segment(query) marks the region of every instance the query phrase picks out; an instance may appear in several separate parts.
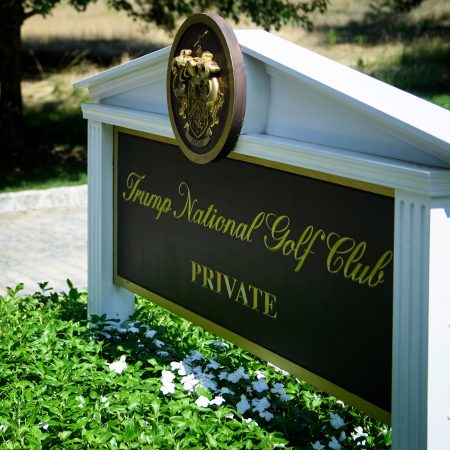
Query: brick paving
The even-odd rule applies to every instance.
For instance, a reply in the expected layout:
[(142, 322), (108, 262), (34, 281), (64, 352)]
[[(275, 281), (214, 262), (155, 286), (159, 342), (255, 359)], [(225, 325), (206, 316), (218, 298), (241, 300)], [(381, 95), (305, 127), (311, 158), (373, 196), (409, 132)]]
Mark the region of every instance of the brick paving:
[(39, 289), (36, 283), (46, 281), (57, 291), (67, 290), (67, 277), (80, 290), (86, 290), (87, 284), (87, 206), (75, 206), (4, 213), (0, 214), (0, 295), (4, 295), (7, 286), (13, 287), (21, 281), (25, 286), (24, 292), (31, 293)]

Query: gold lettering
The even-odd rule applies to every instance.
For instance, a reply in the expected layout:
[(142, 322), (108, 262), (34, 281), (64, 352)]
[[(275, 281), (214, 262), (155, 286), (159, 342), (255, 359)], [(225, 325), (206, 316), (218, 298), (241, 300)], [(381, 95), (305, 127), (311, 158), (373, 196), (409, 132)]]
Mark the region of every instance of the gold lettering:
[(191, 217), (193, 209), (197, 200), (197, 199), (192, 200), (190, 191), (189, 187), (185, 181), (182, 181), (179, 185), (178, 191), (180, 196), (183, 197), (186, 195), (186, 199), (184, 207), (179, 214), (175, 209), (173, 213), (174, 218), (179, 219), (187, 213), (187, 217), (189, 222), (191, 222)]
[[(355, 242), (353, 239), (346, 237), (341, 238), (337, 233), (329, 233), (327, 240), (327, 245), (329, 246), (330, 250), (329, 254), (327, 258), (327, 268), (330, 273), (338, 273), (341, 269), (344, 264), (344, 260), (340, 255), (335, 258), (335, 254), (346, 254), (352, 251), (355, 246)], [(338, 239), (334, 245), (330, 247), (330, 237), (338, 236)], [(341, 249), (341, 247), (346, 244), (349, 244), (350, 247)]]
[(264, 291), (254, 286), (250, 285), (248, 286), (249, 290), (253, 292), (253, 300), (252, 309), (256, 311), (258, 311), (258, 297), (260, 293), (261, 295)]
[(268, 292), (264, 291), (264, 304), (265, 306), (263, 314), (270, 318), (275, 319), (277, 318), (277, 312), (274, 313), (274, 309), (276, 301), (276, 296)]
[[(277, 299), (275, 295), (262, 289), (246, 283), (219, 271), (191, 260), (191, 282), (219, 295), (225, 295), (228, 299), (265, 316), (271, 319), (277, 319), (277, 314), (276, 307)], [(222, 294), (222, 288), (224, 283), (227, 292)], [(201, 284), (197, 281), (200, 276)]]
[(206, 266), (202, 266), (203, 268), (203, 282), (202, 286), (206, 288), (206, 286), (208, 286), (210, 290), (214, 291), (214, 287), (212, 281), (214, 278), (214, 271), (208, 267)]
[(246, 294), (244, 282), (241, 282), (240, 286), (235, 299), (236, 302), (239, 302), (240, 299), (242, 299), (242, 303), (244, 306), (248, 306), (247, 294)]
[[(310, 250), (319, 236), (321, 240), (325, 240), (326, 234), (323, 230), (319, 229), (320, 230), (317, 230), (309, 241), (307, 248), (305, 249), (300, 257), (297, 256), (297, 249), (300, 247), (298, 246), (303, 244), (302, 238), (303, 236), (299, 239), (299, 245), (297, 246), (296, 253), (296, 260), (298, 260), (299, 261), (295, 269), (295, 272), (299, 272), (301, 269), (305, 261), (307, 256), (311, 253), (314, 253)], [(311, 227), (311, 230), (313, 230), (313, 227)], [(303, 243), (307, 243), (308, 241), (307, 241)]]
[[(368, 285), (371, 287), (375, 287), (379, 284), (382, 284), (384, 281), (384, 273), (383, 269), (389, 265), (393, 258), (393, 252), (389, 250), (384, 253), (377, 262), (371, 272), (368, 278), (369, 280)], [(375, 281), (372, 279), (376, 276), (374, 275), (378, 275)]]
[(196, 277), (201, 273), (202, 267), (202, 266), (194, 261), (191, 260), (191, 272), (192, 270), (191, 282), (196, 283)]
[[(289, 227), (290, 221), (289, 217), (285, 215), (277, 217), (274, 213), (269, 213), (266, 217), (266, 224), (270, 231), (270, 237), (277, 242), (271, 246), (268, 242), (269, 240), (266, 234), (264, 237), (264, 243), (267, 249), (271, 251), (277, 251), (282, 247), (290, 232)], [(269, 223), (269, 221), (272, 217), (276, 217), (272, 224)], [(282, 224), (283, 221), (286, 222), (284, 226)]]
[(261, 211), (261, 212), (257, 214), (253, 220), (243, 240), (247, 241), (248, 243), (252, 242), (251, 233), (252, 235), (253, 231), (261, 227), (261, 226), (264, 222), (264, 220), (266, 213)]
[(231, 300), (232, 297), (232, 294), (234, 290), (236, 283), (237, 283), (237, 279), (233, 278), (233, 284), (231, 288), (230, 281), (228, 275), (224, 274), (223, 273), (224, 277), (225, 285), (227, 290), (228, 296)]
[[(123, 200), (128, 201), (134, 196), (140, 182), (144, 179), (145, 179), (145, 175), (140, 175), (135, 172), (130, 172), (130, 173), (127, 178), (127, 187), (130, 191), (128, 195), (124, 192), (123, 193)], [(135, 201), (134, 199), (133, 202)]]

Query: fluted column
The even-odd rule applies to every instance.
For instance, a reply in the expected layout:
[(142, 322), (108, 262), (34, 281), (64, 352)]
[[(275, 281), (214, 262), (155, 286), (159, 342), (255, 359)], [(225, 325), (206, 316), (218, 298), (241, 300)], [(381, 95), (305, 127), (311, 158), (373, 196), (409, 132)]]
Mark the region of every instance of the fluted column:
[(122, 288), (113, 285), (113, 269), (114, 265), (113, 252), (113, 127), (97, 121), (89, 120), (88, 125), (88, 317), (105, 314), (108, 319), (118, 318), (122, 321), (126, 320), (134, 311), (134, 295)]
[(445, 199), (432, 200), (428, 197), (396, 191), (395, 231), (393, 363), (393, 389), (392, 408), (393, 450), (444, 450), (450, 441), (450, 423), (447, 419), (446, 407), (450, 411), (449, 383), (450, 377), (450, 330), (447, 326), (450, 322), (450, 273), (444, 274), (450, 266), (450, 230), (449, 209), (444, 210)]

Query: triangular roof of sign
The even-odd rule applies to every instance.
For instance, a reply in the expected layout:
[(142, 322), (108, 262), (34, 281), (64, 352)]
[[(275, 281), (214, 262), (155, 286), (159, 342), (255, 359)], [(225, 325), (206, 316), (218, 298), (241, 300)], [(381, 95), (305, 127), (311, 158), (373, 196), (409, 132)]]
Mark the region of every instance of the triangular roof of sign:
[[(382, 156), (429, 166), (450, 168), (450, 112), (444, 109), (276, 36), (261, 30), (243, 30), (235, 32), (244, 55), (247, 80), (247, 103), (246, 116), (241, 134), (263, 134), (326, 146)], [(88, 87), (93, 99), (100, 103), (113, 107), (158, 114), (167, 117), (167, 105), (165, 97), (165, 83), (170, 46), (108, 70), (76, 83), (75, 87)]]

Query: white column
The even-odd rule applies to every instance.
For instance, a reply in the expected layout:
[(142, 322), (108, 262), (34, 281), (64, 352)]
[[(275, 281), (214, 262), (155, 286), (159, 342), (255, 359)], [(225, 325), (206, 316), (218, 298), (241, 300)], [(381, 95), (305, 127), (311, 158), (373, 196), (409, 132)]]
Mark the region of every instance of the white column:
[(392, 425), (393, 431), (393, 450), (444, 450), (450, 447), (450, 421), (446, 418), (450, 411), (450, 313), (450, 226), (448, 202), (446, 211), (441, 200), (433, 200), (428, 197), (396, 191), (395, 224), (394, 300)]
[(106, 314), (106, 319), (114, 319), (127, 320), (134, 311), (134, 295), (126, 290), (113, 285), (113, 269), (114, 265), (113, 252), (113, 127), (97, 121), (89, 120), (88, 125), (88, 317)]
[(450, 448), (450, 198), (432, 201), (430, 215), (430, 239), (429, 290), (429, 321), (428, 344), (428, 450), (445, 450)]

